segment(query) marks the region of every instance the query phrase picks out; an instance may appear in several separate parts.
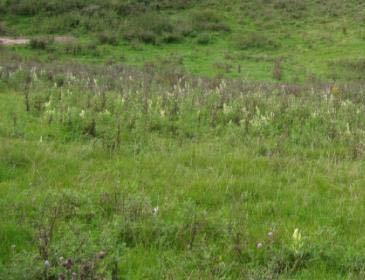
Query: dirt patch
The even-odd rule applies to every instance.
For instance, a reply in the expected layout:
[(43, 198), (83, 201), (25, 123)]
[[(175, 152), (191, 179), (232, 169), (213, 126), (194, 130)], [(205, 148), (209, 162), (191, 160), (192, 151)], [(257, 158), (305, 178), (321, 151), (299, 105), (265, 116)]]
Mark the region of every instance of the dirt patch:
[(21, 38), (10, 38), (0, 37), (0, 45), (20, 45), (29, 44), (30, 40), (31, 39)]
[(76, 41), (76, 38), (71, 36), (55, 36), (54, 39), (55, 42), (60, 43), (67, 44), (72, 43)]
[[(22, 45), (29, 44), (31, 39), (27, 38), (14, 38), (4, 37), (0, 37), (0, 45)], [(71, 36), (55, 36), (54, 39), (55, 42), (63, 44), (67, 44), (72, 43), (76, 41), (76, 38), (75, 38)]]

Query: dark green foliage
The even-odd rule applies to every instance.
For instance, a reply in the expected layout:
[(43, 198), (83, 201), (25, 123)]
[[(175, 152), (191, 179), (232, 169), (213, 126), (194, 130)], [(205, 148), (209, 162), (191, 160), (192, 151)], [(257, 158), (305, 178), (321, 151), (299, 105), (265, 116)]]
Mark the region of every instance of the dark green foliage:
[(105, 44), (116, 45), (118, 44), (118, 36), (115, 34), (104, 32), (103, 32), (98, 35), (98, 39), (101, 44)]
[(203, 33), (199, 35), (198, 36), (196, 40), (197, 43), (202, 45), (206, 45), (210, 43), (211, 41), (211, 35), (208, 33)]
[(275, 0), (274, 3), (274, 8), (277, 9), (281, 10), (287, 16), (295, 19), (302, 18), (307, 10), (307, 5), (305, 1), (299, 0)]
[(235, 46), (239, 49), (243, 50), (250, 49), (259, 49), (274, 50), (280, 47), (280, 43), (273, 39), (268, 35), (264, 33), (258, 32), (253, 32), (249, 33), (240, 35), (236, 35), (233, 39), (233, 42)]
[(221, 15), (217, 12), (209, 9), (210, 10), (205, 10), (199, 11), (194, 13), (193, 16), (192, 21), (193, 19), (194, 29), (195, 29), (199, 31), (223, 31), (228, 32), (230, 31), (230, 27), (223, 22), (223, 19)]
[(8, 35), (9, 30), (4, 22), (0, 22), (0, 35)]
[(29, 44), (32, 49), (46, 50), (53, 42), (53, 39), (48, 37), (36, 37), (38, 38), (33, 38), (31, 39)]
[(180, 40), (181, 36), (176, 29), (172, 21), (166, 16), (161, 15), (156, 13), (149, 13), (141, 17), (135, 18), (130, 21), (125, 29), (124, 35), (125, 39), (132, 41), (133, 40), (137, 40), (141, 41), (145, 43), (155, 44), (159, 43), (163, 41), (170, 43), (175, 42)]

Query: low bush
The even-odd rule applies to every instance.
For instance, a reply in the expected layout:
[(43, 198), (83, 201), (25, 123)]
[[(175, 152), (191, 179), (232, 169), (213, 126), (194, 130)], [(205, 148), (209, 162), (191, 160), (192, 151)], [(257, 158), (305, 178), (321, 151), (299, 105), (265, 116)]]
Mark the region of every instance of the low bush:
[(200, 11), (193, 14), (192, 18), (194, 29), (198, 31), (217, 31), (217, 32), (221, 31), (228, 32), (230, 31), (230, 27), (226, 24), (223, 21), (223, 19), (219, 14), (212, 10), (206, 10)]
[(286, 16), (296, 19), (302, 18), (304, 16), (307, 9), (307, 5), (305, 1), (297, 0), (289, 0), (291, 1), (285, 0), (276, 0), (274, 3), (274, 8), (284, 12)]
[(5, 23), (1, 22), (0, 23), (0, 35), (7, 35), (8, 33), (8, 29)]
[(117, 35), (111, 33), (105, 32), (103, 32), (98, 35), (98, 41), (102, 44), (117, 45), (118, 43), (118, 39)]
[(245, 35), (240, 35), (236, 36), (233, 40), (236, 47), (242, 50), (255, 48), (258, 49), (266, 49), (271, 50), (276, 49), (281, 46), (278, 42), (272, 39), (267, 35), (259, 32), (252, 32)]
[(211, 35), (208, 33), (203, 33), (199, 35), (196, 40), (197, 43), (202, 45), (206, 45), (210, 43), (211, 41)]
[(32, 38), (30, 41), (30, 47), (33, 49), (46, 50), (53, 42), (53, 38), (47, 37), (38, 37), (36, 38)]
[(182, 38), (182, 36), (173, 23), (168, 17), (160, 15), (156, 13), (150, 13), (140, 17), (134, 19), (129, 22), (125, 28), (124, 38), (130, 41), (137, 40), (149, 44), (158, 44), (159, 42), (163, 42), (170, 43), (180, 41)]
[(183, 37), (180, 33), (176, 32), (171, 32), (173, 33), (168, 33), (164, 35), (162, 41), (165, 43), (175, 43), (180, 42), (183, 38)]

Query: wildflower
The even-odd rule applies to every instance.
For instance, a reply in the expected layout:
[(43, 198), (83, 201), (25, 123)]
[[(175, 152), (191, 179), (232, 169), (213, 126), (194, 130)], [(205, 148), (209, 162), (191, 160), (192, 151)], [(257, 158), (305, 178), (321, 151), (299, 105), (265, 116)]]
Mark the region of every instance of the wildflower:
[(155, 207), (154, 207), (152, 212), (154, 216), (158, 215), (159, 209), (159, 207), (157, 206)]
[(107, 253), (104, 251), (100, 251), (97, 255), (97, 256), (99, 259), (103, 259), (106, 255)]
[(49, 261), (47, 260), (45, 260), (44, 265), (46, 269), (48, 269), (50, 265)]
[(351, 135), (351, 132), (349, 123), (346, 123), (346, 133), (347, 135)]
[(263, 247), (263, 243), (259, 242), (260, 243), (257, 243), (256, 247), (258, 248), (256, 249), (261, 249)]
[(70, 270), (72, 268), (73, 264), (72, 260), (71, 259), (67, 259), (64, 263), (65, 264), (63, 264), (66, 269)]
[(303, 243), (301, 233), (298, 228), (296, 228), (292, 236), (292, 247), (295, 253), (295, 254), (299, 254), (301, 249), (302, 249), (303, 245)]
[(331, 93), (336, 96), (340, 96), (341, 95), (341, 91), (340, 90), (337, 86), (333, 86), (331, 89)]
[(268, 234), (269, 239), (270, 238), (273, 238), (273, 232), (271, 230)]
[(59, 259), (59, 262), (62, 263), (64, 262), (64, 257), (62, 255)]
[(82, 119), (83, 118), (85, 117), (85, 112), (86, 111), (82, 110), (79, 115)]
[(232, 106), (230, 106), (225, 103), (223, 105), (223, 113), (226, 115), (230, 113), (231, 113), (232, 109)]

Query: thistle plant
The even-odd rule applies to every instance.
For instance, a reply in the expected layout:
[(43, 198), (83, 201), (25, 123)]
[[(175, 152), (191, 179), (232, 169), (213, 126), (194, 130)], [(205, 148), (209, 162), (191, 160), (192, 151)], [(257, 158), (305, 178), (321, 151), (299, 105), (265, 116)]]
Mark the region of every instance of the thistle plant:
[(303, 242), (301, 233), (299, 229), (297, 228), (296, 227), (292, 236), (292, 249), (295, 255), (298, 256), (302, 254), (302, 249), (304, 244)]

